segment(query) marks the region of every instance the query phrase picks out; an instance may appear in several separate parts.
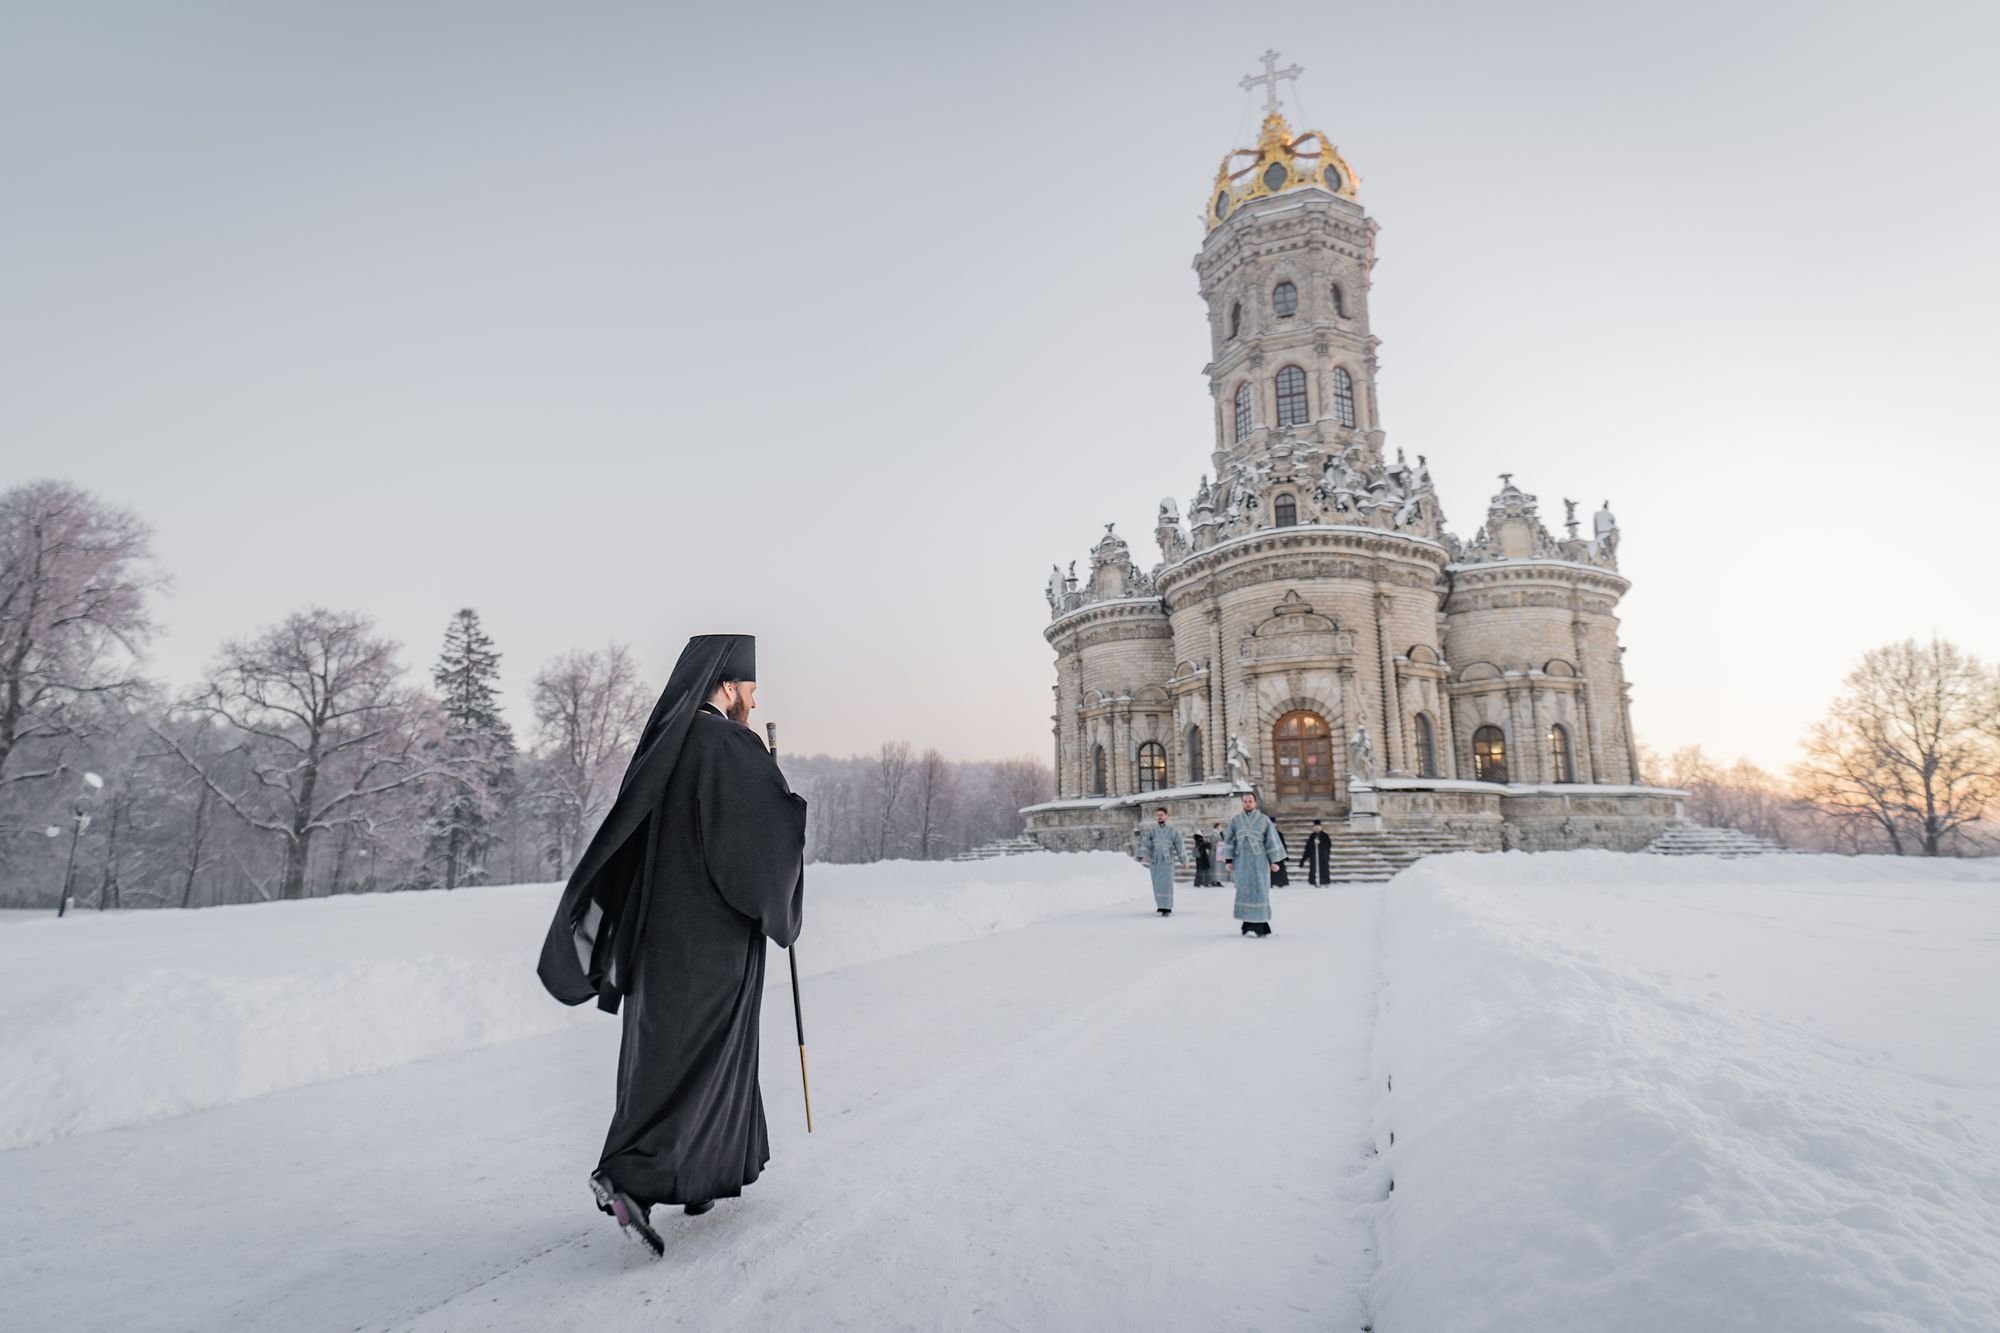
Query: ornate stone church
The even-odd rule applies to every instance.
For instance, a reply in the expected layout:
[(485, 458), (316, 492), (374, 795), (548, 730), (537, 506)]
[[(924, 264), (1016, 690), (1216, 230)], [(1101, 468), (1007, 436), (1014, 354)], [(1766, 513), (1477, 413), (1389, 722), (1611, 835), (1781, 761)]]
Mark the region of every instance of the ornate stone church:
[(1616, 611), (1629, 585), (1617, 570), (1621, 531), (1608, 503), (1582, 518), (1568, 500), (1559, 536), (1509, 473), (1469, 539), (1448, 530), (1427, 456), (1390, 448), (1382, 423), (1371, 312), (1378, 226), (1361, 204), (1356, 173), (1322, 131), (1294, 132), (1278, 107), (1275, 56), (1266, 55), (1266, 114), (1256, 145), (1225, 156), (1205, 204), (1206, 235), (1194, 262), (1210, 328), (1214, 453), (1184, 512), (1173, 497), (1160, 501), (1150, 568), (1108, 524), (1085, 568), (1050, 572), (1046, 637), (1056, 653), (1054, 744), (1058, 799), (1027, 811), (1030, 833), (1049, 848), (1122, 847), (1152, 806), (1203, 829), (1236, 808), (1235, 792), (1253, 787), (1287, 834), (1314, 817), (1347, 829), (1423, 831), (1447, 845), (1479, 848), (1640, 847), (1679, 819), (1678, 794), (1640, 785)]

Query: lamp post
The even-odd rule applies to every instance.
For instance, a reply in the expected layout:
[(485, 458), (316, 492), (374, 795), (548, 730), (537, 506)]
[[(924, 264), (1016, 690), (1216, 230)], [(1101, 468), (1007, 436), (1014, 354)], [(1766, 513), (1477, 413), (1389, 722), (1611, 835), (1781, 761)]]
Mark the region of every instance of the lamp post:
[[(71, 897), (77, 851), (81, 833), (89, 824), (88, 802), (90, 797), (103, 788), (103, 779), (94, 772), (86, 772), (83, 776), (84, 787), (74, 801), (73, 808), (71, 840), (64, 882), (58, 908), (58, 918), (64, 916)], [(60, 826), (52, 825), (46, 829), (46, 836), (52, 839), (59, 837), (62, 831)]]

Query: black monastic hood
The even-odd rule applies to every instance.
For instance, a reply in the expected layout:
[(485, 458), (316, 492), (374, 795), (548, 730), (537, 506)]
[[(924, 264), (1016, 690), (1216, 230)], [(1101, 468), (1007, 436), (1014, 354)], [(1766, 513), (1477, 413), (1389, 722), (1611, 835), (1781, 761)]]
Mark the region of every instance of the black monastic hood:
[(692, 637), (683, 651), (647, 723), (614, 802), (567, 883), (541, 953), (537, 974), (554, 997), (572, 1006), (596, 997), (601, 1008), (615, 1012), (630, 982), (633, 953), (645, 908), (643, 880), (624, 867), (608, 875), (613, 859), (642, 828), (661, 802), (679, 759), (693, 715), (724, 680), (756, 680), (754, 635), (715, 634)]

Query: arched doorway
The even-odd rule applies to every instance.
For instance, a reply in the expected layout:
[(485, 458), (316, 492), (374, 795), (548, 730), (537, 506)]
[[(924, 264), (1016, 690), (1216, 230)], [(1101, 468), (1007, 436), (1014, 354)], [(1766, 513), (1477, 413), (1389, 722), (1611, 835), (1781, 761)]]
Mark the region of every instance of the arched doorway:
[(1316, 713), (1300, 710), (1287, 713), (1278, 720), (1273, 730), (1275, 768), (1274, 799), (1331, 796), (1333, 778), (1331, 733), (1327, 722)]

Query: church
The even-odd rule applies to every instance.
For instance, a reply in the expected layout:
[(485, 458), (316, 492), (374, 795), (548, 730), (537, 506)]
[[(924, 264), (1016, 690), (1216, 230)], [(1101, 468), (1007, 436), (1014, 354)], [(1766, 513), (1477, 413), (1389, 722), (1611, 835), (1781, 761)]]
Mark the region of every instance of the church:
[(1548, 527), (1537, 499), (1504, 474), (1479, 527), (1466, 539), (1447, 529), (1427, 456), (1390, 448), (1382, 424), (1371, 317), (1377, 225), (1360, 203), (1357, 175), (1325, 133), (1291, 128), (1278, 105), (1276, 54), (1265, 55), (1265, 116), (1256, 145), (1225, 156), (1204, 205), (1206, 234), (1194, 263), (1209, 322), (1214, 451), (1185, 511), (1174, 498), (1160, 500), (1150, 568), (1108, 524), (1080, 575), (1074, 562), (1049, 573), (1047, 641), (1055, 651), (1054, 800), (1025, 810), (1030, 836), (1049, 849), (1123, 848), (1156, 805), (1185, 828), (1223, 822), (1252, 788), (1296, 851), (1309, 822), (1424, 849), (1638, 849), (1681, 820), (1681, 793), (1644, 786), (1637, 766), (1617, 609), (1629, 585), (1617, 570), (1621, 531), (1608, 503), (1584, 516), (1567, 500), (1559, 535)]

